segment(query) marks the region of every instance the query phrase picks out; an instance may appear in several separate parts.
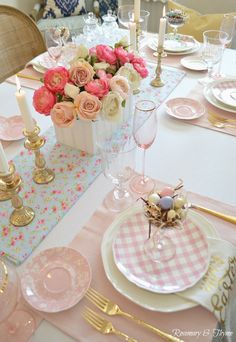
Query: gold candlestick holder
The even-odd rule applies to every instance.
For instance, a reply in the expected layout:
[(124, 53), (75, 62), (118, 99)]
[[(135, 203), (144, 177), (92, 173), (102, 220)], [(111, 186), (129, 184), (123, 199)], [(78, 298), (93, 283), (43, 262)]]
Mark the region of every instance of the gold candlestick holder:
[(1, 191), (6, 193), (10, 197), (12, 205), (15, 209), (13, 211), (10, 216), (10, 223), (14, 225), (19, 227), (28, 225), (34, 218), (35, 214), (32, 208), (23, 205), (23, 199), (19, 196), (18, 192), (20, 191), (22, 182), (21, 178), (15, 171), (15, 167), (12, 163), (9, 168), (9, 173), (5, 174), (0, 174), (0, 185)]
[(161, 71), (162, 73), (161, 63), (162, 55), (164, 50), (163, 47), (158, 47), (157, 54), (157, 63), (156, 72), (155, 70), (156, 75), (155, 79), (152, 80), (150, 84), (155, 87), (160, 87), (164, 86), (164, 82), (161, 79)]
[(26, 138), (24, 145), (26, 149), (33, 151), (35, 155), (35, 168), (33, 172), (33, 179), (35, 183), (40, 184), (47, 184), (51, 182), (55, 177), (55, 173), (50, 169), (46, 167), (46, 162), (43, 155), (40, 152), (40, 148), (44, 146), (45, 142), (45, 138), (40, 136), (39, 137), (40, 129), (37, 125), (34, 130), (35, 131), (29, 132), (25, 130), (23, 132)]

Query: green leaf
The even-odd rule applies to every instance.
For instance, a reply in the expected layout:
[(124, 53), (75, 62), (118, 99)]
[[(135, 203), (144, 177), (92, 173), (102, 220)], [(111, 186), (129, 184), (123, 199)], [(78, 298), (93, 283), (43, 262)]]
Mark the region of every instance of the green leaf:
[(126, 104), (126, 100), (125, 99), (121, 102), (123, 103), (121, 104), (123, 108), (124, 108)]

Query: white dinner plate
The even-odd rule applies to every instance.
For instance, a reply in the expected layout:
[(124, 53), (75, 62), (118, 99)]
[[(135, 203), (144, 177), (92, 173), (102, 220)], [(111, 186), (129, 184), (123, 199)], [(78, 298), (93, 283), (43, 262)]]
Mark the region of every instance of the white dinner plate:
[[(118, 225), (133, 213), (140, 211), (140, 207), (135, 207), (127, 210), (118, 216), (106, 231), (103, 237), (101, 248), (102, 259), (105, 272), (108, 279), (117, 291), (133, 302), (149, 310), (161, 312), (174, 312), (198, 306), (195, 302), (181, 298), (175, 294), (157, 294), (138, 287), (134, 284), (128, 281), (116, 266), (113, 257), (112, 245), (114, 238), (116, 235)], [(190, 210), (189, 214), (192, 220), (198, 224), (207, 236), (212, 237), (216, 237), (218, 236), (213, 226), (202, 216)]]
[[(200, 43), (196, 40), (194, 38), (195, 43), (191, 49), (189, 49), (182, 51), (166, 51), (168, 55), (185, 55), (193, 53), (197, 51), (200, 47)], [(149, 40), (147, 45), (148, 45), (149, 48), (156, 52), (157, 50), (157, 48), (158, 40), (153, 38)]]
[(215, 97), (216, 99), (222, 103), (232, 107), (236, 109), (236, 81), (235, 79), (223, 78), (225, 79), (218, 80), (212, 87), (212, 93)]
[(214, 106), (220, 109), (227, 111), (227, 112), (236, 113), (236, 108), (234, 108), (225, 104), (221, 102), (216, 99), (212, 92), (212, 87), (219, 81), (213, 81), (213, 82), (209, 84), (206, 86), (205, 87), (203, 91), (203, 94), (207, 101), (213, 105)]
[(185, 57), (180, 60), (181, 65), (188, 69), (196, 71), (203, 71), (207, 70), (207, 66), (205, 62), (204, 62), (200, 56), (187, 56), (189, 57)]

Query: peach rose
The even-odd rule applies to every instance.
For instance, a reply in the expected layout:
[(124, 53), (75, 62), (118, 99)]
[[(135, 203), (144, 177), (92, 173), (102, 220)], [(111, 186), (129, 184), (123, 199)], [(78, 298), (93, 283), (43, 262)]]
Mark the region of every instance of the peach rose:
[(55, 104), (51, 111), (51, 118), (55, 125), (56, 125), (59, 127), (66, 127), (71, 126), (76, 119), (76, 112), (74, 104), (71, 102), (60, 102)]
[(86, 84), (92, 80), (95, 73), (92, 66), (86, 61), (78, 60), (72, 64), (70, 69), (69, 71), (69, 75), (70, 79), (73, 83), (79, 87), (85, 86)]
[(96, 119), (96, 118), (99, 113), (102, 106), (102, 104), (96, 96), (90, 94), (85, 91), (83, 91), (76, 97), (74, 102), (77, 112), (78, 117), (82, 120), (92, 120)]
[(52, 92), (57, 93), (63, 93), (64, 87), (67, 82), (68, 82), (69, 78), (69, 74), (67, 69), (63, 67), (55, 67), (55, 68), (47, 70), (44, 76), (44, 83), (47, 88)]
[(110, 79), (110, 83), (109, 84), (112, 91), (119, 93), (119, 94), (122, 98), (123, 99), (127, 99), (127, 98), (129, 94), (130, 88), (127, 78), (126, 78), (122, 76), (117, 75)]
[(108, 62), (106, 63), (112, 64), (116, 64), (117, 59), (115, 54), (112, 48), (106, 45), (101, 45), (103, 44), (96, 46), (96, 52), (97, 58), (101, 61)]
[(33, 99), (33, 105), (36, 111), (42, 114), (49, 115), (51, 110), (56, 102), (56, 98), (54, 94), (48, 90), (45, 86), (42, 86), (34, 92)]
[(103, 78), (101, 79), (96, 79), (90, 82), (86, 85), (85, 86), (85, 90), (89, 93), (93, 95), (98, 97), (99, 99), (101, 98), (109, 92), (109, 84), (107, 80), (108, 79)]

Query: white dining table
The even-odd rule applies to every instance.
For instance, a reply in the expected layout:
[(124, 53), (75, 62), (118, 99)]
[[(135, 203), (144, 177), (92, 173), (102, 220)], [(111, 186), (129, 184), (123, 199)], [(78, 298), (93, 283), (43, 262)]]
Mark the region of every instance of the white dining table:
[[(177, 184), (179, 178), (183, 179), (186, 190), (193, 192), (236, 206), (236, 137), (231, 135), (193, 125), (171, 118), (165, 111), (164, 103), (157, 109), (158, 125), (157, 136), (152, 146), (146, 152), (146, 174), (158, 180), (172, 184)], [(57, 225), (39, 245), (25, 262), (17, 268), (19, 272), (24, 270), (25, 264), (41, 251), (60, 245), (67, 245), (85, 224), (93, 213), (99, 207), (108, 191), (112, 189), (112, 183), (101, 173), (75, 204)], [(19, 113), (15, 97), (16, 86), (5, 82), (0, 85), (0, 115), (8, 117)], [(36, 342), (48, 341), (53, 342), (70, 342), (75, 341), (44, 320), (37, 329), (31, 341)], [(182, 97), (187, 96), (191, 90), (202, 76), (201, 72), (186, 70), (186, 75), (168, 98)], [(227, 49), (224, 54), (222, 66), (222, 71), (231, 76), (236, 76), (236, 50)], [(51, 125), (50, 117), (37, 114), (32, 105), (33, 90), (25, 88), (28, 104), (43, 133)], [(5, 149), (8, 159), (13, 158), (23, 146), (23, 140), (9, 144)], [(138, 150), (137, 157), (136, 170), (141, 171), (142, 150)]]

